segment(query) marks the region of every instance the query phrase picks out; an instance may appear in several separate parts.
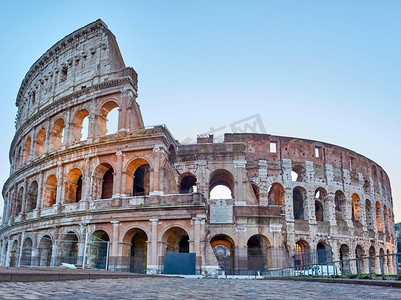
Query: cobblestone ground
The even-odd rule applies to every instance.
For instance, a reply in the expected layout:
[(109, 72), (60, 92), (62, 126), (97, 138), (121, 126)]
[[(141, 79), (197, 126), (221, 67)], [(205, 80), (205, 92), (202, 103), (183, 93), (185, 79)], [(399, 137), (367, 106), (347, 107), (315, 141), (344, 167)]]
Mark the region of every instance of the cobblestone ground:
[(350, 284), (286, 281), (278, 281), (232, 280), (164, 278), (126, 278), (122, 279), (106, 279), (42, 282), (0, 282), (0, 299), (7, 299), (176, 299), (266, 299), (401, 299), (401, 289), (388, 287), (357, 285)]

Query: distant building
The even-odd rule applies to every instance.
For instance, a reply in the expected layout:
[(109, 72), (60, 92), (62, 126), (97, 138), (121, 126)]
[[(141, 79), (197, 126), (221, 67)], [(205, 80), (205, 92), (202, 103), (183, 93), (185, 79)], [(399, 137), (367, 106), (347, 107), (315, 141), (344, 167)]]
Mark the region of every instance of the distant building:
[[(196, 144), (179, 144), (165, 126), (145, 127), (137, 99), (138, 76), (134, 69), (125, 65), (114, 35), (102, 21), (98, 20), (68, 35), (53, 46), (35, 62), (26, 75), (17, 96), (16, 132), (10, 148), (11, 175), (3, 187), (5, 203), (0, 239), (2, 266), (28, 265), (51, 266), (66, 262), (99, 268), (122, 269), (137, 272), (163, 272), (165, 253), (196, 253), (196, 270), (204, 273), (224, 269), (226, 273), (244, 274), (292, 265), (298, 266), (335, 260), (396, 252), (396, 242), (393, 221), (393, 206), (389, 178), (383, 169), (373, 161), (348, 149), (318, 141), (264, 134), (225, 134), (223, 142), (215, 143), (212, 135), (199, 136)], [(108, 115), (113, 110), (119, 111), (118, 132), (108, 134)], [(386, 273), (393, 273), (395, 261), (388, 259)], [(178, 118), (184, 112), (169, 111), (166, 104), (166, 114), (175, 114)], [(88, 135), (83, 130), (86, 119), (88, 126)], [(378, 271), (379, 262), (373, 260), (373, 266)]]

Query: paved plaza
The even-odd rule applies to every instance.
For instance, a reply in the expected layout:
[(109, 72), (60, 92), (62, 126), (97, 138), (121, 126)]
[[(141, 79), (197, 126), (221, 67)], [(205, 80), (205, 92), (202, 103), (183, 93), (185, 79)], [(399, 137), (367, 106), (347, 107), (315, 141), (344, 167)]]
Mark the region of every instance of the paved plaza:
[(401, 299), (401, 289), (388, 287), (333, 283), (307, 282), (270, 280), (198, 279), (170, 278), (148, 278), (130, 278), (108, 279), (61, 281), (37, 282), (0, 282), (0, 299), (178, 299), (311, 299)]

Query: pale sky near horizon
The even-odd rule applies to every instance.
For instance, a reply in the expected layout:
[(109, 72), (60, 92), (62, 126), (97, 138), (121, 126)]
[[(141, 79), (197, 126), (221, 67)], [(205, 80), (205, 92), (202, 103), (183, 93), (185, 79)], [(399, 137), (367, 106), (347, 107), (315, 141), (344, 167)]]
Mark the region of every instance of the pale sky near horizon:
[(139, 102), (146, 125), (166, 124), (177, 140), (195, 139), (196, 135), (214, 128), (226, 127), (229, 132), (230, 124), (256, 114), (260, 115), (268, 134), (308, 138), (338, 145), (355, 151), (375, 161), (385, 169), (391, 180), (396, 222), (401, 221), (401, 160), (399, 156), (401, 145), (401, 1), (112, 1), (43, 1), (3, 1), (0, 40), (0, 88), (3, 100), (0, 114), (1, 138), (3, 145), (0, 149), (1, 162), (0, 183), (2, 187), (9, 174), (8, 150), (15, 132), (14, 121), (16, 112), (15, 101), (20, 84), (32, 64), (55, 43), (78, 28), (101, 18), (115, 35), (126, 65), (134, 67), (139, 75)]

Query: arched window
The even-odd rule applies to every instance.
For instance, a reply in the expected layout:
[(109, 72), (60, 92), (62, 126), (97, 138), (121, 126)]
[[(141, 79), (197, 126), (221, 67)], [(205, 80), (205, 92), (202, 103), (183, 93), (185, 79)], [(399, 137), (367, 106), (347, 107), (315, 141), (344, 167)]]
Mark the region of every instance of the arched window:
[(338, 190), (335, 194), (335, 206), (336, 218), (337, 222), (346, 220), (346, 202), (344, 193), (342, 191)]
[(43, 154), (45, 150), (46, 131), (43, 127), (38, 133), (35, 141), (35, 145), (36, 155), (39, 156)]
[(360, 222), (361, 218), (361, 210), (360, 199), (358, 195), (354, 193), (351, 198), (352, 198), (352, 220)]
[(74, 168), (69, 173), (67, 177), (67, 179), (65, 183), (65, 203), (75, 203), (80, 201), (81, 200), (82, 192), (82, 173), (80, 169)]
[(129, 163), (126, 173), (127, 174), (126, 189), (126, 193), (135, 196), (145, 196), (149, 195), (150, 191), (150, 166), (148, 162), (144, 159), (138, 158)]
[(303, 166), (299, 165), (295, 165), (293, 168), (291, 173), (292, 181), (301, 182), (303, 182), (305, 178), (306, 172), (305, 168)]
[(119, 110), (117, 103), (113, 101), (108, 101), (110, 102), (105, 103), (100, 110), (98, 118), (98, 127), (97, 125), (98, 135), (100, 135), (113, 134), (118, 132)]
[(21, 187), (20, 188), (17, 195), (15, 203), (15, 216), (16, 216), (21, 213), (22, 207), (22, 201), (23, 197), (24, 189), (25, 188)]
[(60, 148), (64, 141), (64, 136), (65, 124), (64, 120), (60, 118), (54, 124), (53, 129), (51, 135), (51, 144), (50, 149), (53, 150)]
[(23, 244), (22, 250), (21, 253), (20, 265), (23, 266), (31, 266), (32, 258), (32, 246), (33, 244), (31, 238), (26, 238)]
[(54, 175), (50, 175), (47, 180), (45, 186), (44, 198), (43, 202), (43, 206), (45, 207), (49, 207), (53, 206), (56, 202), (57, 192), (57, 177)]
[(260, 200), (259, 187), (257, 186), (258, 185), (252, 182), (251, 185), (253, 193), (254, 194), (258, 205), (260, 205)]
[(87, 110), (84, 109), (77, 112), (73, 120), (71, 131), (72, 139), (72, 143), (75, 143), (84, 140), (86, 140), (88, 136), (89, 118), (88, 119), (89, 114)]
[(30, 160), (31, 146), (32, 142), (31, 137), (28, 137), (26, 140), (24, 149), (23, 158), (23, 163), (25, 163)]
[(165, 232), (163, 240), (167, 241), (166, 242), (167, 247), (165, 252), (172, 253), (189, 253), (189, 238), (188, 233), (183, 229), (178, 227), (174, 227)]
[(113, 168), (109, 168), (105, 173), (103, 177), (102, 188), (102, 192), (101, 199), (108, 199), (112, 198), (113, 192)]
[(270, 187), (269, 189), (268, 196), (268, 204), (271, 205), (277, 205), (284, 206), (285, 204), (285, 192), (284, 188), (281, 184), (277, 183), (273, 183)]
[(375, 207), (376, 205), (376, 219), (377, 231), (383, 231), (383, 220), (381, 208), (380, 204), (377, 200)]
[(52, 240), (50, 236), (46, 235), (41, 238), (39, 245), (39, 266), (43, 267), (47, 267), (51, 265), (52, 251)]
[(317, 245), (317, 260), (319, 264), (324, 264), (329, 262), (332, 261), (332, 256), (331, 247), (325, 243), (319, 242)]
[(307, 242), (303, 241), (299, 241), (294, 245), (295, 255), (295, 259), (294, 264), (295, 262), (295, 267), (301, 267), (309, 265), (311, 263), (311, 259), (310, 255), (309, 246)]
[(226, 170), (220, 169), (213, 172), (210, 177), (209, 188), (209, 199), (232, 199), (234, 195), (233, 196), (234, 186), (234, 179), (231, 173)]
[(197, 192), (197, 188), (196, 183), (197, 181), (196, 176), (190, 173), (185, 173), (181, 180), (180, 187), (180, 194), (183, 194)]
[(26, 202), (26, 212), (30, 212), (32, 211), (36, 208), (38, 193), (38, 185), (36, 181), (33, 181), (30, 186), (28, 192)]
[(304, 188), (300, 187), (295, 187), (293, 191), (293, 207), (294, 219), (303, 220), (307, 219), (307, 215), (306, 213), (307, 209), (306, 198), (306, 191)]

